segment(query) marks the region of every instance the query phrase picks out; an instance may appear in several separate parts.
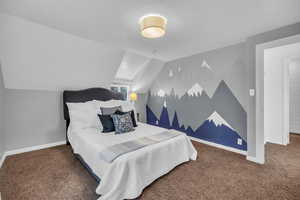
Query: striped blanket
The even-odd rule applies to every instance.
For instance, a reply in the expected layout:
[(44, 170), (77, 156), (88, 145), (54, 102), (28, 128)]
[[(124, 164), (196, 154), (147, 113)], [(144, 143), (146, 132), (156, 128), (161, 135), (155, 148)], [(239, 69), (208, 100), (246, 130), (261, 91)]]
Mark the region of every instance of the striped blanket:
[(105, 161), (109, 163), (113, 162), (115, 159), (122, 155), (130, 152), (135, 151), (141, 148), (154, 144), (176, 137), (180, 135), (182, 135), (182, 133), (166, 131), (153, 135), (136, 139), (118, 144), (113, 145), (108, 147), (101, 152), (100, 153), (100, 158)]

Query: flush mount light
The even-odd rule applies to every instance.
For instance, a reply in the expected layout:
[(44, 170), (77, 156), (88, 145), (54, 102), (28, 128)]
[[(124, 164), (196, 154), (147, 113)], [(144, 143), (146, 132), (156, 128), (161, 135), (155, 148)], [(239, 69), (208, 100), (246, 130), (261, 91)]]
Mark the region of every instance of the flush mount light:
[(146, 15), (148, 16), (143, 16), (140, 20), (140, 27), (141, 33), (144, 37), (149, 38), (157, 38), (162, 37), (165, 33), (166, 25), (167, 21), (165, 17), (158, 15)]

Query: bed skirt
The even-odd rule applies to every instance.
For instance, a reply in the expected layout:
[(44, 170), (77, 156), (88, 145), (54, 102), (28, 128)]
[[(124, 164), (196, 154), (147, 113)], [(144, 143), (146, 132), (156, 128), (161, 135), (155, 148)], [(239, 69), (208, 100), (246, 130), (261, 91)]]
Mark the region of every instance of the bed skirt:
[(100, 183), (101, 179), (94, 173), (93, 172), (91, 168), (89, 166), (79, 154), (74, 154), (74, 155), (80, 162), (87, 170), (94, 178), (97, 182), (98, 183)]

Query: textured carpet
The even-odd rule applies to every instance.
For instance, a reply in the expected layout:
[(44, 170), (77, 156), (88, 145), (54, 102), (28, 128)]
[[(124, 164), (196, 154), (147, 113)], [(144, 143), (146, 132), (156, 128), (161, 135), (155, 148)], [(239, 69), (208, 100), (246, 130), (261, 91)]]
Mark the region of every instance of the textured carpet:
[[(144, 200), (227, 200), (255, 199), (300, 200), (300, 136), (291, 135), (291, 144), (287, 146), (283, 146), (271, 144), (267, 144), (267, 163), (264, 165), (260, 165), (247, 161), (244, 156), (211, 147), (197, 143), (193, 143), (199, 152), (197, 161), (188, 162), (177, 167), (168, 174), (162, 177), (145, 189), (139, 199)], [(57, 147), (8, 157), (0, 171), (0, 188), (3, 200), (80, 200), (95, 200), (98, 196), (94, 193), (97, 185), (95, 181), (74, 157), (71, 152), (70, 147), (64, 146)]]

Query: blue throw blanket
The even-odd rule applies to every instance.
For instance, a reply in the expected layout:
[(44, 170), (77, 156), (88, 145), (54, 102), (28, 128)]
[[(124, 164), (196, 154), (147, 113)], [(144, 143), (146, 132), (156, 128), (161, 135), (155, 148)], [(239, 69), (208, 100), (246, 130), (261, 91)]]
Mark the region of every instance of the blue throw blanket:
[(108, 147), (101, 152), (100, 153), (100, 158), (105, 161), (109, 163), (113, 162), (115, 159), (122, 155), (139, 149), (144, 147), (164, 141), (176, 137), (183, 134), (182, 133), (165, 131), (154, 135), (148, 136), (125, 142), (118, 144), (113, 145)]

